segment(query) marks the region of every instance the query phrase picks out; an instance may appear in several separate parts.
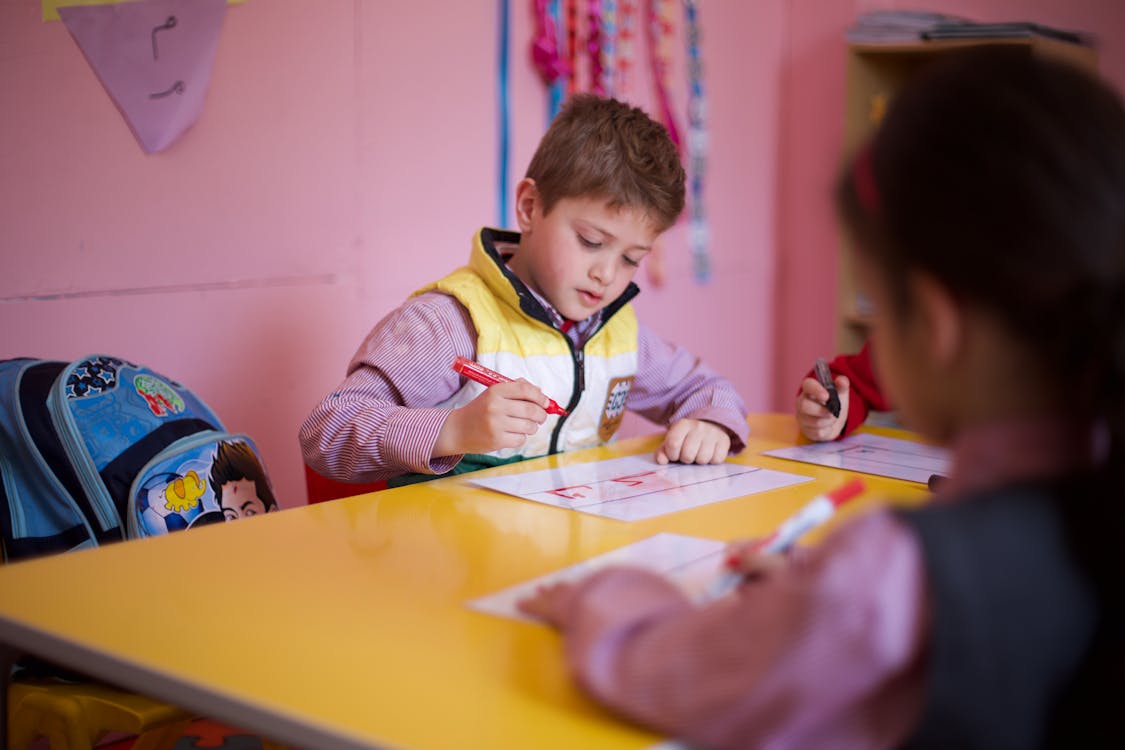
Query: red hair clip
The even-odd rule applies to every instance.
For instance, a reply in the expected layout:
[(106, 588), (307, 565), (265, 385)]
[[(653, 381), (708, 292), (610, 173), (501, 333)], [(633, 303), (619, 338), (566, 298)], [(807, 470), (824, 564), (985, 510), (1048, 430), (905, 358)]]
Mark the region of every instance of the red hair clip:
[(853, 162), (852, 173), (853, 186), (857, 194), (861, 206), (871, 215), (876, 215), (880, 213), (881, 200), (873, 169), (872, 147), (869, 142), (858, 154)]

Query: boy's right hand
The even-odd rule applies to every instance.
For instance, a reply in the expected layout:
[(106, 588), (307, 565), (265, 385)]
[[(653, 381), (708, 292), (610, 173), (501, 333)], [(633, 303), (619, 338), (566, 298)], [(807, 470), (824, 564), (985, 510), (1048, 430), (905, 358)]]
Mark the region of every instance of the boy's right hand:
[(839, 416), (834, 418), (825, 406), (829, 396), (828, 392), (814, 377), (805, 378), (801, 384), (801, 389), (796, 402), (796, 417), (802, 434), (809, 439), (815, 441), (828, 441), (836, 439), (841, 433), (847, 421), (850, 383), (846, 376), (838, 375), (835, 380), (841, 407)]
[(451, 411), (440, 431), (433, 452), (434, 457), (489, 452), (505, 448), (517, 448), (523, 445), (529, 435), (533, 435), (547, 418), (548, 397), (539, 389), (524, 379), (492, 385), (470, 403)]

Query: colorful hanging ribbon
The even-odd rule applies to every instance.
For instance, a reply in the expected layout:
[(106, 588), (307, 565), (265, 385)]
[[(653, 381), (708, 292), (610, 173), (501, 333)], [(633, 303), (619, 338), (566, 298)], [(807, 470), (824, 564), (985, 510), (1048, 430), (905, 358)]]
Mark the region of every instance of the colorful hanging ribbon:
[(687, 144), (690, 202), (688, 235), (693, 264), (694, 278), (701, 283), (707, 283), (711, 277), (711, 264), (709, 254), (710, 232), (704, 209), (704, 183), (708, 137), (706, 126), (706, 103), (703, 84), (703, 70), (700, 47), (701, 38), (697, 0), (684, 0), (689, 87)]
[(670, 4), (667, 0), (647, 0), (645, 7), (647, 16), (645, 24), (649, 42), (651, 67), (660, 116), (672, 140), (681, 149), (680, 135), (675, 123), (668, 91), (669, 64), (669, 49), (673, 26), (669, 16)]
[(498, 175), (497, 228), (504, 228), (508, 226), (509, 212), (509, 165), (510, 143), (510, 75), (509, 51), (510, 43), (510, 0), (500, 0), (499, 15), (498, 86), (498, 117), (500, 127), (498, 149)]
[(548, 123), (553, 120), (561, 105), (565, 88), (566, 66), (561, 57), (559, 45), (559, 0), (535, 0), (536, 36), (532, 44), (532, 61), (549, 90), (548, 99)]
[(589, 90), (596, 94), (605, 96), (605, 89), (603, 75), (602, 26), (602, 17), (601, 0), (587, 0), (587, 29), (586, 48), (590, 63)]
[(617, 78), (613, 87), (618, 98), (623, 99), (627, 96), (629, 79), (634, 65), (635, 20), (637, 7), (637, 0), (619, 0), (617, 23), (618, 36), (617, 41)]
[(577, 61), (578, 44), (577, 40), (578, 34), (578, 0), (566, 0), (566, 56), (567, 63), (566, 70), (569, 75), (566, 88), (567, 95), (569, 96), (577, 91), (578, 72)]
[(601, 51), (599, 64), (600, 76), (599, 86), (602, 93), (609, 97), (614, 97), (615, 93), (616, 59), (617, 13), (616, 0), (603, 0), (600, 22), (600, 31)]

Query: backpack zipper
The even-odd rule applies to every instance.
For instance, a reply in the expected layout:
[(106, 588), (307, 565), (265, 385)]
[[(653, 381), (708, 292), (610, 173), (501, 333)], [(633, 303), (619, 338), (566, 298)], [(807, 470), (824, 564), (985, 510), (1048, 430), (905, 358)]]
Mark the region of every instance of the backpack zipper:
[(79, 437), (76, 423), (66, 404), (64, 393), (64, 385), (71, 370), (69, 366), (59, 376), (52, 388), (47, 404), (50, 417), (57, 433), (64, 446), (67, 456), (75, 471), (78, 480), (90, 501), (92, 509), (104, 531), (122, 527), (121, 521), (118, 517), (111, 498), (100, 480), (100, 476)]

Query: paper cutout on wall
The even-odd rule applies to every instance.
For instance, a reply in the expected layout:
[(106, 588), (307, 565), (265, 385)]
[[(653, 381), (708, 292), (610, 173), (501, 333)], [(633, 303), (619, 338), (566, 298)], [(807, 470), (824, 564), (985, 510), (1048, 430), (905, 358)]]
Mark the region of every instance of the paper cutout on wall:
[[(88, 5), (106, 5), (127, 2), (132, 2), (135, 0), (41, 0), (42, 16), (42, 21), (56, 21), (61, 19), (57, 9), (65, 7)], [(246, 0), (227, 0), (228, 4), (234, 5), (246, 2)]]
[(122, 4), (59, 8), (61, 18), (145, 151), (151, 153), (162, 151), (180, 137), (198, 118), (204, 104), (227, 0), (141, 0)]

